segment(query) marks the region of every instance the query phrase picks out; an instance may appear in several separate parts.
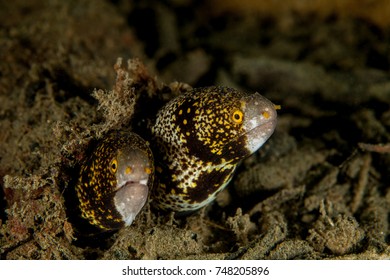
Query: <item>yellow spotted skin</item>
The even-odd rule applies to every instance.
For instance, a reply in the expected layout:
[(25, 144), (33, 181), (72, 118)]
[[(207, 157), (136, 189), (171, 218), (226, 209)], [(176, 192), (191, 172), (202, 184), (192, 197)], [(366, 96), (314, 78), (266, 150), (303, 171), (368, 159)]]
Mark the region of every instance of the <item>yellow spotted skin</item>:
[[(105, 136), (96, 146), (92, 153), (82, 166), (80, 172), (80, 176), (76, 187), (76, 191), (79, 201), (79, 207), (81, 211), (81, 216), (91, 224), (104, 231), (109, 230), (117, 229), (125, 225), (126, 222), (118, 210), (115, 203), (115, 196), (120, 188), (118, 180), (119, 176), (125, 176), (131, 173), (131, 166), (134, 166), (134, 161), (138, 161), (143, 160), (140, 164), (145, 170), (143, 176), (150, 179), (148, 185), (152, 184), (152, 176), (154, 169), (152, 153), (146, 142), (136, 134), (130, 132), (118, 131), (114, 131)], [(119, 169), (120, 165), (129, 166), (120, 171)], [(121, 171), (124, 174), (116, 174)], [(134, 154), (139, 156), (131, 156)]]
[(153, 151), (155, 159), (156, 173), (156, 183), (152, 195), (154, 205), (163, 210), (182, 212), (192, 211), (202, 207), (213, 201), (217, 193), (223, 189), (230, 181), (236, 167), (239, 162), (257, 150), (273, 133), (276, 123), (276, 112), (273, 104), (258, 93), (250, 94), (225, 87), (208, 87), (194, 89), (172, 100), (158, 112), (155, 123), (152, 128), (153, 142)]

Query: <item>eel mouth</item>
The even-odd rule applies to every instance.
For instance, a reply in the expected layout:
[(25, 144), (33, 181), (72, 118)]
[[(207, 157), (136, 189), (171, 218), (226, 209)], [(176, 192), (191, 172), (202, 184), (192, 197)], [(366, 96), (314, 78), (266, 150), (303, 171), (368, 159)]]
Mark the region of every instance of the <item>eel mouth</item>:
[(230, 140), (228, 144), (232, 142), (241, 142), (245, 144), (245, 146), (249, 153), (253, 153), (261, 147), (270, 137), (274, 132), (277, 122), (277, 109), (281, 107), (274, 104), (263, 96), (256, 92), (256, 93), (250, 95), (243, 98), (244, 106), (244, 114), (247, 119), (243, 122), (243, 131)]
[(131, 225), (137, 215), (141, 210), (145, 204), (148, 198), (149, 188), (147, 184), (147, 179), (138, 181), (128, 181), (123, 184), (116, 192), (114, 196), (114, 202), (116, 209), (122, 216), (122, 220), (125, 224), (127, 226)]
[(254, 107), (248, 107), (248, 113), (251, 117), (246, 122), (244, 125), (245, 132), (238, 137), (246, 136), (246, 148), (252, 153), (259, 149), (272, 135), (276, 127), (277, 121), (277, 107), (270, 101), (264, 98), (265, 99), (254, 103), (254, 105), (262, 106), (263, 108), (259, 110)]
[[(271, 114), (271, 116), (267, 118), (260, 121), (256, 120), (256, 118), (253, 118), (252, 123), (247, 130), (239, 134), (235, 137), (231, 139), (227, 144), (229, 144), (233, 142), (238, 141), (243, 138), (245, 138), (245, 145), (248, 150), (252, 153), (259, 149), (266, 141), (270, 138), (274, 131), (277, 123), (276, 112), (275, 114)], [(253, 123), (258, 122), (256, 125)]]
[(259, 135), (259, 138), (266, 138), (266, 140), (272, 135), (275, 129), (277, 120), (276, 121), (276, 117), (274, 118), (270, 118), (266, 120), (264, 120), (259, 124), (251, 128), (247, 131), (241, 134), (240, 136), (245, 135)]

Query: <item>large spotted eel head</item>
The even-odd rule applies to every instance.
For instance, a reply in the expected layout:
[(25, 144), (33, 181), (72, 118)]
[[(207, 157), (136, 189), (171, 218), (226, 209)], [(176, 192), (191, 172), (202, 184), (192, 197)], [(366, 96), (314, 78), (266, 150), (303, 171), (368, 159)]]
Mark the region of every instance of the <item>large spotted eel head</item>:
[(272, 134), (276, 125), (277, 115), (274, 104), (258, 93), (250, 94), (224, 87), (208, 87), (194, 89), (170, 103), (164, 113), (160, 116), (159, 125), (154, 127), (155, 133), (165, 139), (165, 142), (176, 142), (175, 146), (184, 150), (187, 154), (195, 156), (203, 161), (217, 163), (223, 161), (234, 163), (248, 156), (261, 147)]

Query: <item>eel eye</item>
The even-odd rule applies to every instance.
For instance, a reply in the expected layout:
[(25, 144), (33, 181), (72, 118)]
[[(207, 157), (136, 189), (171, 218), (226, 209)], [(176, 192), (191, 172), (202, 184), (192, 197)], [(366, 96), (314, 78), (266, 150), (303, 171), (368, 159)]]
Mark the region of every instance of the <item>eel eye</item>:
[(236, 124), (241, 124), (243, 121), (243, 112), (241, 110), (237, 109), (235, 110), (234, 110), (231, 116), (232, 121)]
[(149, 175), (152, 173), (152, 169), (148, 167), (145, 167), (145, 173)]
[(118, 166), (117, 161), (116, 159), (113, 159), (110, 164), (110, 169), (112, 173), (116, 173), (117, 169)]

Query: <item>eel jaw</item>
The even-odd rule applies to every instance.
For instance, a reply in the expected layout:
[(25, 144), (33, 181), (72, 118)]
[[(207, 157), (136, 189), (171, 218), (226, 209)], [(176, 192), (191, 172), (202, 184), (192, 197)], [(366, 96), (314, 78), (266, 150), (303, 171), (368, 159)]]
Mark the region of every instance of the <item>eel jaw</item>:
[(142, 180), (138, 182), (129, 181), (127, 182), (117, 190), (114, 197), (114, 201), (115, 207), (122, 217), (122, 221), (124, 222), (125, 226), (131, 225), (133, 221), (144, 205), (147, 201), (149, 189), (147, 185), (147, 180)]
[(275, 129), (277, 122), (277, 117), (276, 106), (270, 101), (264, 97), (257, 93), (255, 93), (246, 99), (245, 114), (248, 118), (244, 125), (245, 134), (247, 135), (246, 147), (252, 154), (261, 147), (270, 137), (273, 133)]
[(253, 153), (259, 149), (270, 137), (273, 133), (275, 129), (276, 125), (276, 118), (275, 118), (260, 124), (246, 132), (247, 139), (246, 148), (252, 153)]

